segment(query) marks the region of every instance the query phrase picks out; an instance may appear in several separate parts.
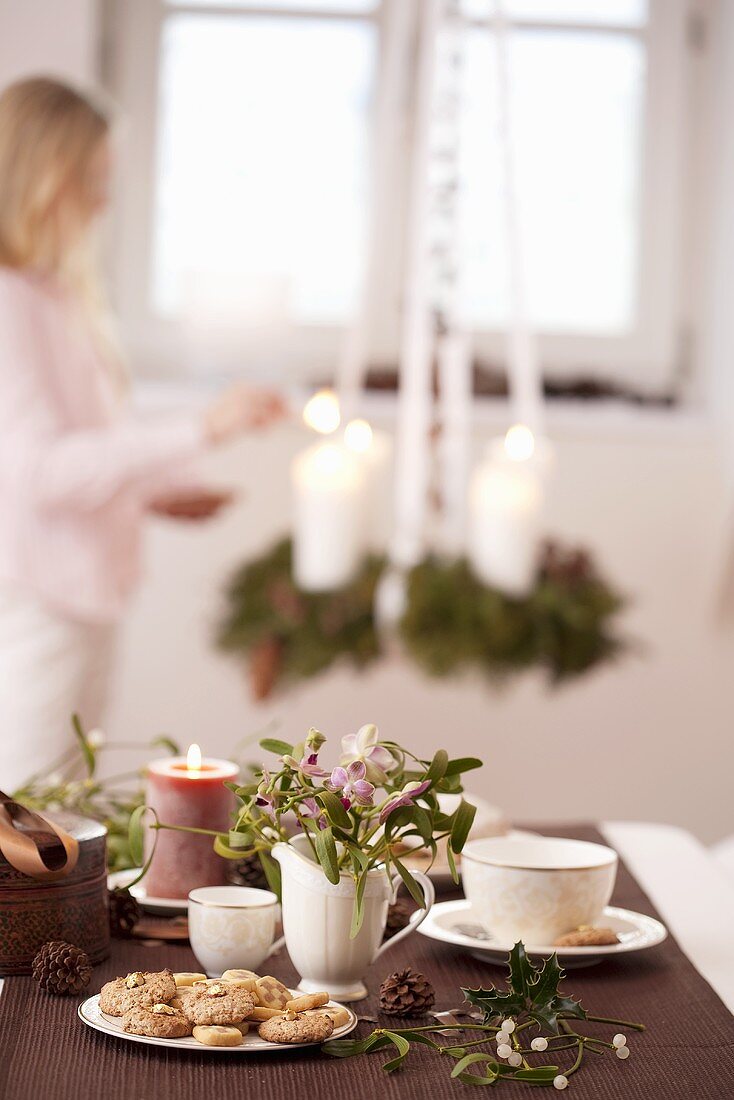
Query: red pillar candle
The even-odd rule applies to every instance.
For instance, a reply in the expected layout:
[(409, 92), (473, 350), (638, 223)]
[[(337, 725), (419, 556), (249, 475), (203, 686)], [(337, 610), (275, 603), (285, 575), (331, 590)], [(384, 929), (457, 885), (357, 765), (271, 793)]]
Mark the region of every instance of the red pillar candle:
[[(191, 826), (228, 833), (236, 798), (223, 783), (236, 779), (239, 767), (232, 762), (214, 759), (202, 759), (198, 746), (192, 745), (186, 758), (169, 758), (154, 761), (148, 764), (146, 801), (155, 811), (161, 824)], [(186, 898), (191, 890), (199, 887), (224, 884), (225, 861), (213, 851), (213, 836), (162, 829), (157, 831), (157, 846), (151, 865), (143, 882), (148, 897)]]

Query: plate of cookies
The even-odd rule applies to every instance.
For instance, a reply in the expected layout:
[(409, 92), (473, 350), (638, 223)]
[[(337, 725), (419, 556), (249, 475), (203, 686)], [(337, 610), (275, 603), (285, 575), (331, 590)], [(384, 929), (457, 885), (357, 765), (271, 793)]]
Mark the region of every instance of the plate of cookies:
[(227, 970), (217, 979), (201, 973), (176, 973), (166, 969), (158, 972), (136, 971), (106, 983), (100, 992), (84, 1001), (78, 1008), (78, 1015), (84, 1024), (103, 1033), (131, 1041), (185, 1050), (246, 1053), (285, 1050), (319, 1044), (333, 1037), (339, 1038), (351, 1032), (357, 1024), (357, 1017), (348, 1007), (332, 1001), (327, 991), (304, 994), (290, 989), (273, 976), (261, 976), (249, 970)]

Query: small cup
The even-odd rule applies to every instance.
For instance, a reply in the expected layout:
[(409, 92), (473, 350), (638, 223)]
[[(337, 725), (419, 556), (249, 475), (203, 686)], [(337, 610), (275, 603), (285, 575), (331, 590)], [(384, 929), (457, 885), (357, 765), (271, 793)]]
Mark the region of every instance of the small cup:
[(611, 896), (616, 877), (618, 858), (613, 849), (595, 843), (559, 838), (540, 837), (523, 839), (494, 837), (467, 842), (462, 853), (462, 880), (464, 891), (478, 920), (493, 938), (510, 944), (522, 940), (526, 946), (551, 946), (559, 936), (580, 926), (597, 924)]
[(197, 888), (189, 893), (188, 918), (190, 944), (197, 959), (208, 976), (218, 976), (228, 969), (243, 969), (256, 970), (263, 960), (282, 945), (284, 940), (274, 941), (278, 903), (277, 896), (270, 891), (238, 886), (212, 886)]

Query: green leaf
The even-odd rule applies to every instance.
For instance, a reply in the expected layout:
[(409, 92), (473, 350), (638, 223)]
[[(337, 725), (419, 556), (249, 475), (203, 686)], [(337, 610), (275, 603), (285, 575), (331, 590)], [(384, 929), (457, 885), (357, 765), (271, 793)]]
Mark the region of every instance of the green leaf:
[(483, 1076), (476, 1074), (467, 1074), (466, 1076), (471, 1079), (471, 1083), (481, 1083), (492, 1084), (497, 1080), (498, 1074), (491, 1067), (495, 1060), (488, 1054), (475, 1052), (466, 1055), (455, 1065), (451, 1073), (452, 1078), (461, 1077), (465, 1072), (469, 1066), (483, 1063), (487, 1068), (487, 1076)]
[(435, 754), (428, 770), (425, 776), (433, 784), (442, 779), (446, 772), (449, 761), (447, 752), (440, 748)]
[(277, 739), (265, 738), (259, 742), (260, 747), (264, 750), (280, 756), (293, 754), (293, 746), (286, 742)]
[(410, 1043), (400, 1034), (390, 1031), (386, 1031), (385, 1035), (394, 1045), (398, 1049), (398, 1054), (395, 1058), (384, 1064), (382, 1068), (389, 1073), (393, 1072), (401, 1067), (406, 1057), (410, 1050)]
[(392, 860), (403, 882), (414, 901), (422, 908), (425, 906), (425, 899), (417, 882), (412, 875), (393, 853)]
[(158, 747), (165, 749), (173, 756), (178, 756), (182, 755), (180, 747), (169, 737), (162, 735), (155, 738), (151, 743), (151, 747), (157, 748)]
[(96, 764), (95, 752), (93, 748), (89, 743), (83, 728), (78, 714), (74, 713), (71, 720), (75, 735), (79, 743), (86, 767), (88, 775), (90, 778), (94, 775)]
[(350, 939), (354, 939), (361, 929), (364, 917), (364, 906), (363, 901), (365, 888), (367, 883), (368, 877), (367, 873), (363, 872), (358, 879), (355, 894), (350, 931)]
[[(527, 996), (531, 984), (536, 981), (537, 971), (526, 955), (523, 943), (520, 941), (515, 944), (510, 953), (509, 958), (510, 982), (513, 991), (523, 997)], [(552, 989), (555, 991), (555, 984)]]
[(230, 829), (228, 836), (228, 844), (231, 849), (246, 849), (252, 845), (253, 837), (253, 833), (240, 831), (235, 829)]
[(280, 900), (282, 895), (282, 887), (280, 866), (272, 857), (269, 851), (259, 851), (259, 857), (269, 888)]
[(461, 852), (466, 841), (476, 813), (476, 807), (462, 799), (459, 806), (455, 812), (451, 831), (450, 842), (451, 849), (455, 853)]
[(459, 876), (456, 864), (454, 853), (452, 852), (450, 844), (446, 843), (446, 853), (447, 861), (453, 882), (458, 885), (459, 881)]
[(338, 858), (336, 846), (331, 828), (327, 827), (314, 835), (314, 839), (317, 857), (328, 881), (335, 885), (340, 882), (340, 874), (338, 864)]
[(224, 834), (219, 834), (214, 838), (213, 845), (214, 851), (221, 857), (229, 860), (238, 861), (242, 859), (242, 849), (233, 849), (228, 844)]
[(530, 1083), (544, 1084), (553, 1081), (556, 1076), (561, 1072), (559, 1066), (548, 1065), (526, 1069), (519, 1069), (513, 1074), (512, 1079), (524, 1081)]
[(134, 862), (135, 866), (142, 867), (144, 859), (144, 831), (142, 821), (148, 807), (144, 806), (140, 806), (134, 810), (130, 816), (128, 831), (128, 840), (131, 856)]
[(335, 793), (322, 789), (315, 794), (316, 799), (323, 807), (332, 823), (346, 830), (351, 830), (353, 824), (339, 797)]
[(467, 758), (459, 758), (449, 761), (445, 770), (444, 775), (448, 777), (464, 773), (468, 771), (474, 770), (483, 766), (483, 761), (477, 758), (465, 757)]

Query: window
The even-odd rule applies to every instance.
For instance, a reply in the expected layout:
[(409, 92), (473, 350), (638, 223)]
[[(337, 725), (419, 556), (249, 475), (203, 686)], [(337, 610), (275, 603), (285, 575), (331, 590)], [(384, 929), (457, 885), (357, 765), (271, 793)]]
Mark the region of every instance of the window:
[[(117, 90), (131, 118), (127, 179), (123, 179), (118, 291), (121, 310), (139, 357), (153, 369), (165, 363), (226, 370), (257, 362), (262, 369), (325, 374), (335, 363), (345, 330), (358, 308), (370, 240), (378, 250), (371, 330), (374, 356), (388, 361), (397, 354), (418, 35), (406, 34), (400, 87), (393, 90), (396, 119), (380, 133), (374, 106), (384, 88), (391, 5), (412, 0), (197, 0), (187, 3), (132, 0), (118, 8)], [(544, 363), (557, 371), (602, 372), (649, 390), (667, 386), (677, 363), (684, 184), (682, 171), (689, 73), (685, 0), (503, 0), (508, 29), (511, 121), (530, 308)], [(501, 179), (498, 174), (497, 63), (492, 0), (456, 0), (459, 25), (457, 250), (461, 312), (483, 357), (501, 357), (508, 305)], [(378, 192), (388, 209), (372, 208), (373, 151), (389, 162), (390, 182)]]

